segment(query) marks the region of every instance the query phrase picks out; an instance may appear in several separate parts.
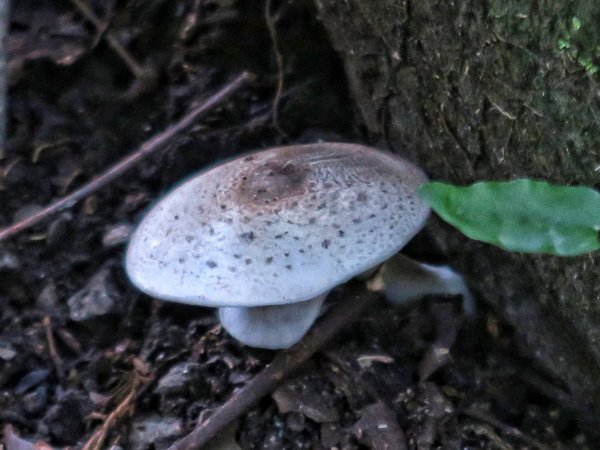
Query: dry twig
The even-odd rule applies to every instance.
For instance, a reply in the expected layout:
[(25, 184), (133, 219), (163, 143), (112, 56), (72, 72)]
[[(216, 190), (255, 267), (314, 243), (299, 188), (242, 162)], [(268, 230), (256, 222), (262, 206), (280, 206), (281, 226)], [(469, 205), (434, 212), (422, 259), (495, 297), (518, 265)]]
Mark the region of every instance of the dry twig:
[(365, 308), (375, 300), (377, 295), (356, 287), (348, 300), (340, 302), (321, 320), (312, 329), (301, 341), (289, 349), (279, 352), (272, 362), (268, 365), (246, 385), (236, 392), (209, 417), (205, 422), (198, 424), (192, 432), (172, 445), (168, 450), (192, 450), (201, 448), (233, 421), (269, 393), (293, 371), (299, 367), (321, 348), (338, 332), (343, 328), (360, 317)]
[(48, 350), (54, 365), (56, 373), (57, 378), (62, 382), (64, 379), (64, 365), (56, 347), (56, 343), (54, 338), (54, 334), (52, 328), (51, 319), (49, 315), (45, 315), (42, 321), (45, 330), (46, 338), (48, 345)]
[(133, 362), (134, 368), (131, 379), (127, 387), (127, 393), (124, 397), (114, 409), (105, 419), (101, 426), (95, 431), (82, 448), (82, 450), (101, 450), (107, 435), (111, 428), (134, 407), (134, 402), (140, 390), (153, 379), (146, 365), (140, 360), (136, 358)]
[(83, 0), (70, 0), (74, 5), (85, 18), (92, 23), (97, 30), (98, 33), (104, 34), (104, 37), (109, 45), (119, 56), (134, 76), (135, 78), (140, 79), (146, 78), (149, 79), (155, 79), (156, 75), (152, 71), (138, 63), (118, 40), (111, 31), (106, 31), (107, 25), (99, 18), (97, 16), (89, 5)]
[(77, 190), (49, 205), (40, 211), (20, 221), (0, 230), (0, 242), (39, 223), (53, 214), (72, 207), (78, 202), (111, 182), (132, 168), (142, 160), (164, 146), (176, 135), (191, 125), (198, 117), (222, 103), (252, 78), (251, 74), (244, 72), (216, 93), (194, 108), (176, 123), (172, 125), (162, 132), (152, 137), (141, 145), (138, 149), (118, 162), (107, 170)]

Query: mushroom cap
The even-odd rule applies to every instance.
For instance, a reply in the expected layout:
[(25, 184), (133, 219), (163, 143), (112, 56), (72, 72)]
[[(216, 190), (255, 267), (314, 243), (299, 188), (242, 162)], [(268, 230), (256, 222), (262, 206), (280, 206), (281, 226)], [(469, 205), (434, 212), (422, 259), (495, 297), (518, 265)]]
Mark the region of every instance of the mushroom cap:
[(398, 156), (356, 144), (320, 143), (273, 148), (237, 158), (198, 174), (170, 192), (147, 213), (131, 237), (125, 260), (127, 275), (137, 287), (148, 294), (163, 299), (205, 306), (240, 307), (287, 304), (314, 298), (385, 260), (402, 248), (425, 223), (430, 209), (417, 195), (417, 188), (428, 179), (420, 169)]

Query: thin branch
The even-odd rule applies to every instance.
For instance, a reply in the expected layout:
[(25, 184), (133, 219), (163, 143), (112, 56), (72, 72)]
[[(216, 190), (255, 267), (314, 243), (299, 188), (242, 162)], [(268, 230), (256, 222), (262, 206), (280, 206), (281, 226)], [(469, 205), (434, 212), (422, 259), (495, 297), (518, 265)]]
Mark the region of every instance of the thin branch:
[(20, 221), (0, 230), (0, 242), (9, 238), (37, 224), (52, 215), (63, 210), (71, 208), (78, 202), (111, 182), (132, 168), (142, 160), (164, 146), (176, 135), (192, 125), (198, 117), (219, 105), (236, 92), (247, 82), (253, 78), (250, 73), (244, 72), (216, 93), (194, 108), (176, 123), (172, 125), (162, 132), (152, 137), (141, 145), (138, 149), (118, 162), (103, 173), (93, 179), (88, 183), (72, 193), (52, 203), (40, 211)]
[(321, 348), (343, 328), (359, 318), (364, 310), (375, 301), (377, 295), (356, 287), (347, 300), (340, 302), (321, 320), (312, 329), (301, 341), (289, 349), (281, 351), (266, 367), (247, 384), (236, 392), (209, 417), (205, 422), (198, 424), (192, 432), (172, 445), (168, 450), (193, 450), (198, 449), (205, 445), (228, 425), (254, 405), (263, 397), (271, 392), (288, 376), (305, 362), (316, 352)]
[(142, 78), (150, 76), (149, 70), (138, 63), (118, 40), (111, 31), (106, 31), (107, 25), (99, 18), (96, 15), (90, 6), (83, 0), (70, 0), (74, 5), (85, 18), (92, 23), (99, 33), (103, 33), (106, 40), (110, 46), (119, 56), (134, 76), (136, 78)]
[(54, 335), (52, 327), (51, 319), (49, 315), (45, 315), (42, 321), (43, 326), (45, 330), (46, 338), (48, 345), (48, 350), (52, 360), (55, 367), (56, 374), (61, 383), (64, 381), (64, 366), (63, 361), (58, 352)]
[(144, 387), (149, 385), (153, 378), (144, 362), (138, 358), (134, 358), (133, 363), (134, 369), (125, 389), (127, 393), (114, 409), (104, 420), (101, 426), (95, 431), (82, 448), (82, 450), (98, 450), (102, 449), (107, 436), (110, 430), (125, 416), (135, 408), (135, 401), (138, 394)]

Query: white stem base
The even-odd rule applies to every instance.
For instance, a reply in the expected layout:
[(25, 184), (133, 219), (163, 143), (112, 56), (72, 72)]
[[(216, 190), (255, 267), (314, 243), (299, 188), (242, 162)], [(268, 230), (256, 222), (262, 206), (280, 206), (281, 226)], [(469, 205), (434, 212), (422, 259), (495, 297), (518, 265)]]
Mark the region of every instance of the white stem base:
[(219, 308), (219, 316), (222, 326), (236, 339), (247, 346), (269, 349), (277, 349), (288, 348), (300, 340), (318, 317), (321, 310), (321, 306), (328, 292), (309, 300), (285, 305), (279, 305), (243, 308), (244, 307), (227, 307)]
[(475, 301), (462, 277), (447, 266), (434, 266), (417, 262), (401, 254), (397, 254), (385, 262), (377, 276), (369, 282), (369, 289), (376, 291), (383, 291), (384, 295), (389, 302), (396, 306), (401, 306), (419, 299), (424, 296), (436, 294), (445, 295), (461, 295), (463, 299), (463, 309), (467, 315), (473, 315), (475, 311)]

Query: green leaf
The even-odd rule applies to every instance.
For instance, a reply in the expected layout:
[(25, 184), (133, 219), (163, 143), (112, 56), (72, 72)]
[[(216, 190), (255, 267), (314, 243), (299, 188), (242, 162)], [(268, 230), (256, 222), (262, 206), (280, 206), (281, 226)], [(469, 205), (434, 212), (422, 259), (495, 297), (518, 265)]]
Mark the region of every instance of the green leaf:
[(420, 188), (419, 193), (430, 205), (435, 212), (470, 238), (493, 244), (506, 250), (530, 253), (544, 253), (563, 256), (572, 256), (600, 249), (600, 193), (591, 188), (554, 185), (546, 182), (526, 179), (518, 179), (510, 182), (481, 182), (468, 186), (459, 186), (438, 182), (427, 183)]

